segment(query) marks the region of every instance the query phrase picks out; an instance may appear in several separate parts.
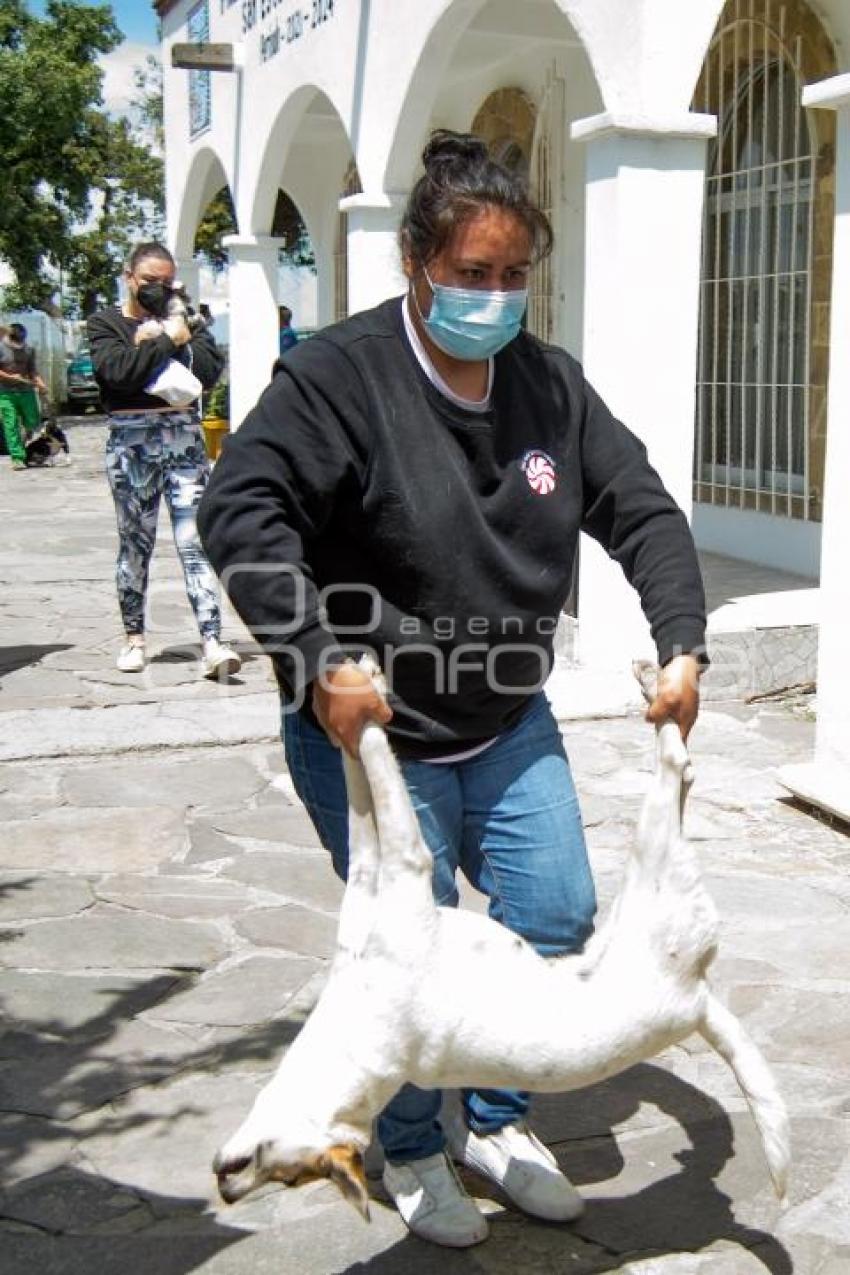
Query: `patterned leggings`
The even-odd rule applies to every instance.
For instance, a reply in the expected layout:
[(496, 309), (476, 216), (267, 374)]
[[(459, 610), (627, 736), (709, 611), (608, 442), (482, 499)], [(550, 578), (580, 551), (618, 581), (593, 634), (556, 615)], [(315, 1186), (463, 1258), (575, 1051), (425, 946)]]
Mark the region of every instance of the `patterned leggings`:
[(221, 625), (219, 594), (215, 575), (201, 546), (196, 527), (196, 511), (210, 472), (198, 421), (185, 411), (147, 414), (115, 414), (110, 417), (111, 426), (106, 448), (106, 471), (115, 504), (119, 538), (116, 581), (122, 619), (127, 634), (143, 634), (149, 568), (154, 549), (160, 498), (164, 493), (170, 516), (176, 548), (182, 563), (187, 593), (202, 639), (219, 636)]

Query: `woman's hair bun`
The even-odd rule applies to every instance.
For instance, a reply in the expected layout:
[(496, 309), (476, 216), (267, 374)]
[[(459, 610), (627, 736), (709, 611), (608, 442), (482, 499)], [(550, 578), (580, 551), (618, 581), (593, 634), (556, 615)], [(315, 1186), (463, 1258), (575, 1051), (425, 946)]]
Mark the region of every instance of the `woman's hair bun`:
[(529, 234), (534, 260), (540, 260), (552, 250), (552, 232), (548, 220), (530, 197), (524, 175), (492, 157), (484, 140), (472, 134), (440, 129), (432, 133), (422, 154), (424, 172), (413, 185), (400, 225), (400, 240), (403, 256), (415, 265), (427, 264), (442, 251), (459, 225), (487, 206), (502, 208), (516, 215)]
[(471, 134), (464, 134), (441, 128), (432, 133), (422, 155), (422, 163), (429, 177), (439, 179), (439, 170), (445, 167), (460, 164), (476, 165), (490, 158), (486, 144), (481, 138)]

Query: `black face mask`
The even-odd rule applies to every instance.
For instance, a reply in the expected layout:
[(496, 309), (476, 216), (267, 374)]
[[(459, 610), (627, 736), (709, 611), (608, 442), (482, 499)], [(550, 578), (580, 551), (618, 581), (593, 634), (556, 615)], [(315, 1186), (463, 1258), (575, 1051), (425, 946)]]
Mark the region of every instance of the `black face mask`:
[(138, 302), (146, 312), (156, 318), (163, 318), (167, 315), (169, 303), (173, 290), (170, 286), (160, 282), (145, 282), (138, 287), (136, 297)]

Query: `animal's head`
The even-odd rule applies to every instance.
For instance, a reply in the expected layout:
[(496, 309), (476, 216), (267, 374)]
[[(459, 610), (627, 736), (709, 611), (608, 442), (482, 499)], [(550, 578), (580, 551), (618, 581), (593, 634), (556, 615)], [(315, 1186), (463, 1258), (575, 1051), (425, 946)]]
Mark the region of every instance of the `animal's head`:
[(182, 317), (193, 334), (207, 327), (207, 320), (192, 308), (191, 300), (183, 284), (178, 282), (171, 291), (167, 306), (167, 318)]
[(293, 1188), (321, 1178), (329, 1179), (368, 1222), (370, 1214), (362, 1148), (355, 1141), (343, 1141), (320, 1146), (309, 1135), (298, 1138), (261, 1131), (253, 1113), (240, 1130), (215, 1156), (213, 1164), (221, 1197), (227, 1203), (233, 1203), (270, 1180)]

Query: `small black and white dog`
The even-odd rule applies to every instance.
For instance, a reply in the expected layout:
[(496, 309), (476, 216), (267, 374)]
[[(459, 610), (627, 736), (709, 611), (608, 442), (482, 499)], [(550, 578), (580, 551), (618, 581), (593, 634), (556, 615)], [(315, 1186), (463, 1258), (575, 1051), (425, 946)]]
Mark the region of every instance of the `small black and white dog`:
[(65, 464), (70, 462), (69, 447), (67, 437), (54, 418), (48, 417), (25, 443), (26, 459), (26, 467), (40, 467), (57, 464), (63, 456)]

